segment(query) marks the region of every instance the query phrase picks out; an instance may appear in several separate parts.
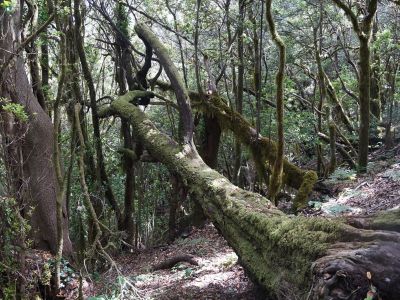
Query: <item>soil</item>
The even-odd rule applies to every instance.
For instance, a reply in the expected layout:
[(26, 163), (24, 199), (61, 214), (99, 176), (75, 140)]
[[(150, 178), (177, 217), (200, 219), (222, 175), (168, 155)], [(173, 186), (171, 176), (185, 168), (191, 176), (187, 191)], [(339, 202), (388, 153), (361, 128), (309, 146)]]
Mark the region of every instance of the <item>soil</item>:
[[(140, 295), (144, 299), (256, 299), (256, 288), (246, 275), (243, 269), (238, 263), (238, 259), (236, 255), (226, 242), (218, 233), (212, 224), (207, 224), (201, 229), (194, 229), (190, 232), (188, 237), (178, 239), (172, 244), (132, 254), (123, 255), (115, 258), (121, 275), (133, 285), (136, 289), (126, 289), (126, 295), (119, 299), (131, 299), (132, 294)], [(198, 266), (190, 264), (186, 262), (178, 263), (171, 268), (151, 272), (151, 267), (177, 255), (191, 255), (198, 264)], [(113, 270), (87, 294), (95, 295), (110, 291), (105, 290), (104, 286), (112, 286), (117, 292), (122, 294), (121, 286), (116, 285), (118, 274)]]

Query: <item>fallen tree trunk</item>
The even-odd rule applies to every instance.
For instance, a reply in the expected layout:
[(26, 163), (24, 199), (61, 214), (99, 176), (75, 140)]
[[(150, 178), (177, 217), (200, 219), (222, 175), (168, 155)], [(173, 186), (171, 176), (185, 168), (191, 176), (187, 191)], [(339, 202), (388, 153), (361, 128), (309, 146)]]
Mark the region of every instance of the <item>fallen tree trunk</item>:
[[(227, 129), (232, 131), (242, 144), (246, 145), (250, 149), (258, 171), (259, 175), (263, 177), (266, 183), (268, 183), (266, 176), (277, 157), (277, 146), (276, 142), (259, 134), (242, 115), (230, 108), (220, 96), (215, 96), (204, 99), (191, 92), (190, 96), (193, 101), (192, 105), (206, 114), (214, 116), (219, 122), (222, 129)], [(283, 161), (283, 183), (298, 190), (294, 202), (294, 208), (297, 209), (306, 206), (307, 198), (314, 186), (318, 178), (314, 171), (307, 170), (303, 170), (285, 159)]]
[[(180, 175), (191, 192), (195, 194), (205, 212), (239, 256), (241, 263), (255, 281), (261, 285), (269, 296), (275, 299), (364, 299), (372, 283), (376, 287), (382, 299), (398, 299), (400, 292), (400, 233), (385, 231), (374, 231), (357, 229), (341, 222), (327, 219), (287, 216), (273, 206), (270, 201), (257, 194), (243, 190), (231, 184), (226, 178), (206, 165), (195, 151), (184, 151), (180, 145), (158, 130), (142, 111), (129, 102), (135, 98), (135, 90), (122, 96), (112, 103), (107, 112), (103, 110), (101, 114), (114, 114), (129, 120), (136, 136), (149, 152), (172, 171)], [(367, 277), (367, 271), (373, 275), (371, 281)]]
[[(225, 100), (220, 95), (202, 96), (196, 92), (189, 92), (189, 96), (192, 102), (192, 107), (196, 110), (200, 110), (205, 114), (213, 117), (217, 119), (222, 130), (228, 130), (232, 131), (242, 144), (246, 145), (250, 149), (257, 168), (258, 173), (268, 185), (267, 175), (276, 158), (277, 150), (276, 142), (268, 138), (261, 136), (242, 115), (235, 111), (227, 105)], [(318, 178), (316, 172), (309, 170), (304, 170), (284, 159), (283, 166), (284, 177), (283, 178), (283, 183), (298, 190), (294, 202), (294, 208), (297, 209), (306, 206), (306, 201), (308, 196), (312, 190)], [(157, 81), (157, 86), (162, 90), (172, 90), (171, 85), (165, 82)]]

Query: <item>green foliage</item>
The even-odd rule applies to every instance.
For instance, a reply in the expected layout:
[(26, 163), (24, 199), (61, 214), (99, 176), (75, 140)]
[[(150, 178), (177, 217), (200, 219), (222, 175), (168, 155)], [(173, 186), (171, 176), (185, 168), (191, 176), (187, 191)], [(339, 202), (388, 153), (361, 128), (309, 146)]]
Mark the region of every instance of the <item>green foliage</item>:
[(38, 19), (39, 23), (44, 23), (48, 18), (48, 13), (46, 0), (37, 0), (37, 4), (39, 9), (38, 10)]
[[(43, 266), (42, 272), (40, 280), (42, 284), (46, 286), (50, 286), (51, 282), (51, 276), (52, 278), (51, 271), (51, 267), (49, 262), (46, 262)], [(54, 267), (54, 264), (53, 265)]]
[(21, 217), (18, 205), (15, 199), (12, 198), (0, 197), (0, 237), (1, 235), (0, 244), (0, 299), (13, 299), (15, 292), (15, 284), (19, 274), (20, 266), (19, 255), (29, 244), (25, 237), (30, 228), (26, 220)]
[(8, 13), (12, 13), (15, 8), (17, 3), (16, 0), (3, 0), (0, 4), (0, 8), (2, 8)]
[(14, 115), (20, 122), (26, 122), (30, 119), (25, 111), (25, 107), (23, 105), (16, 103), (14, 103), (10, 102), (3, 98), (0, 98), (0, 102), (4, 102), (6, 103), (2, 106), (2, 110)]
[(116, 20), (116, 25), (121, 32), (125, 37), (128, 37), (129, 18), (128, 15), (127, 10), (123, 4), (119, 3), (116, 6), (115, 13), (117, 21)]
[(183, 277), (185, 278), (189, 278), (193, 276), (194, 274), (194, 270), (191, 268), (186, 268), (184, 271), (184, 275)]
[(315, 146), (318, 141), (317, 137), (315, 135), (315, 131), (312, 125), (314, 122), (314, 117), (311, 112), (305, 111), (299, 111), (301, 112), (294, 111), (285, 112), (285, 139), (287, 143), (296, 144), (300, 143), (307, 144), (307, 146), (311, 147)]
[[(63, 258), (61, 259), (60, 272), (60, 287), (62, 287), (66, 286), (75, 278), (79, 277), (79, 274), (75, 272), (68, 260), (67, 260)], [(55, 272), (55, 260), (51, 258), (44, 266), (44, 270), (43, 274), (47, 272), (44, 271), (48, 270), (48, 275), (45, 277), (42, 276), (41, 280), (44, 285), (46, 285), (45, 282), (48, 282), (50, 285), (51, 274)]]
[(393, 35), (392, 31), (388, 28), (385, 29), (381, 31), (380, 31), (376, 34), (376, 38), (371, 47), (373, 50), (377, 50), (382, 52), (385, 51), (389, 51), (398, 50), (400, 49), (400, 45), (394, 42)]

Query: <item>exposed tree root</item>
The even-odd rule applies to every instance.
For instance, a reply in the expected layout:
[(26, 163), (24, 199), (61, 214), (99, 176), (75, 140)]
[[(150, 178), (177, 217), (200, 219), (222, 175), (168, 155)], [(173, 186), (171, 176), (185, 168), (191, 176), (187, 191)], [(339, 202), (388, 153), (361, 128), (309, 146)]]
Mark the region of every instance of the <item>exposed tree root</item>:
[(176, 265), (177, 263), (182, 262), (186, 262), (196, 266), (198, 266), (198, 262), (195, 260), (193, 256), (189, 255), (179, 255), (172, 257), (165, 260), (164, 261), (157, 264), (153, 265), (151, 269), (154, 271), (156, 270), (169, 269)]

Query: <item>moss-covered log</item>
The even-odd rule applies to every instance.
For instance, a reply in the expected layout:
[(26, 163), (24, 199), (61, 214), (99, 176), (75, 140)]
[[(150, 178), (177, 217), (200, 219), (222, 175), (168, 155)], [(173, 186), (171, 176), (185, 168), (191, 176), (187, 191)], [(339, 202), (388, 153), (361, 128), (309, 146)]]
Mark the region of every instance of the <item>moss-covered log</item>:
[[(213, 116), (217, 118), (222, 129), (228, 130), (232, 131), (239, 140), (250, 149), (254, 160), (256, 164), (258, 173), (266, 179), (267, 172), (273, 164), (277, 156), (277, 147), (276, 142), (268, 138), (261, 136), (242, 115), (230, 108), (220, 96), (213, 96), (204, 100), (195, 93), (190, 93), (192, 100), (192, 105), (196, 108), (201, 110), (205, 113)], [(284, 171), (283, 183), (298, 190), (294, 203), (295, 208), (303, 207), (306, 203), (307, 197), (312, 190), (314, 185), (317, 180), (317, 174), (313, 171), (303, 170), (285, 159), (283, 161), (283, 173)]]
[[(250, 150), (257, 167), (257, 171), (267, 184), (267, 171), (271, 171), (270, 168), (273, 164), (276, 158), (277, 152), (277, 147), (276, 142), (268, 138), (261, 136), (242, 115), (235, 111), (226, 104), (227, 103), (220, 95), (206, 96), (202, 97), (196, 92), (190, 91), (189, 95), (191, 102), (193, 108), (217, 119), (222, 130), (230, 130), (239, 140), (243, 144), (247, 146)], [(314, 171), (304, 170), (284, 159), (283, 164), (283, 170), (284, 174), (283, 183), (298, 190), (294, 203), (294, 208), (302, 208), (306, 203), (307, 197), (312, 190), (318, 178)], [(157, 81), (157, 87), (164, 91), (173, 89), (169, 83), (161, 81)]]
[[(156, 157), (172, 171), (180, 175), (201, 204), (204, 211), (210, 218), (239, 256), (241, 263), (251, 275), (273, 299), (339, 299), (339, 296), (348, 299), (363, 299), (371, 285), (365, 273), (370, 271), (372, 275), (371, 283), (379, 290), (382, 299), (396, 299), (400, 294), (400, 246), (400, 234), (393, 232), (364, 230), (355, 228), (340, 222), (320, 218), (290, 217), (278, 210), (266, 199), (259, 195), (241, 189), (233, 185), (224, 177), (206, 165), (195, 151), (184, 151), (180, 145), (158, 130), (142, 111), (128, 102), (135, 96), (134, 92), (130, 92), (111, 103), (110, 111), (128, 120), (132, 125), (135, 134), (152, 156)], [(242, 137), (248, 140), (248, 134), (244, 131)]]

